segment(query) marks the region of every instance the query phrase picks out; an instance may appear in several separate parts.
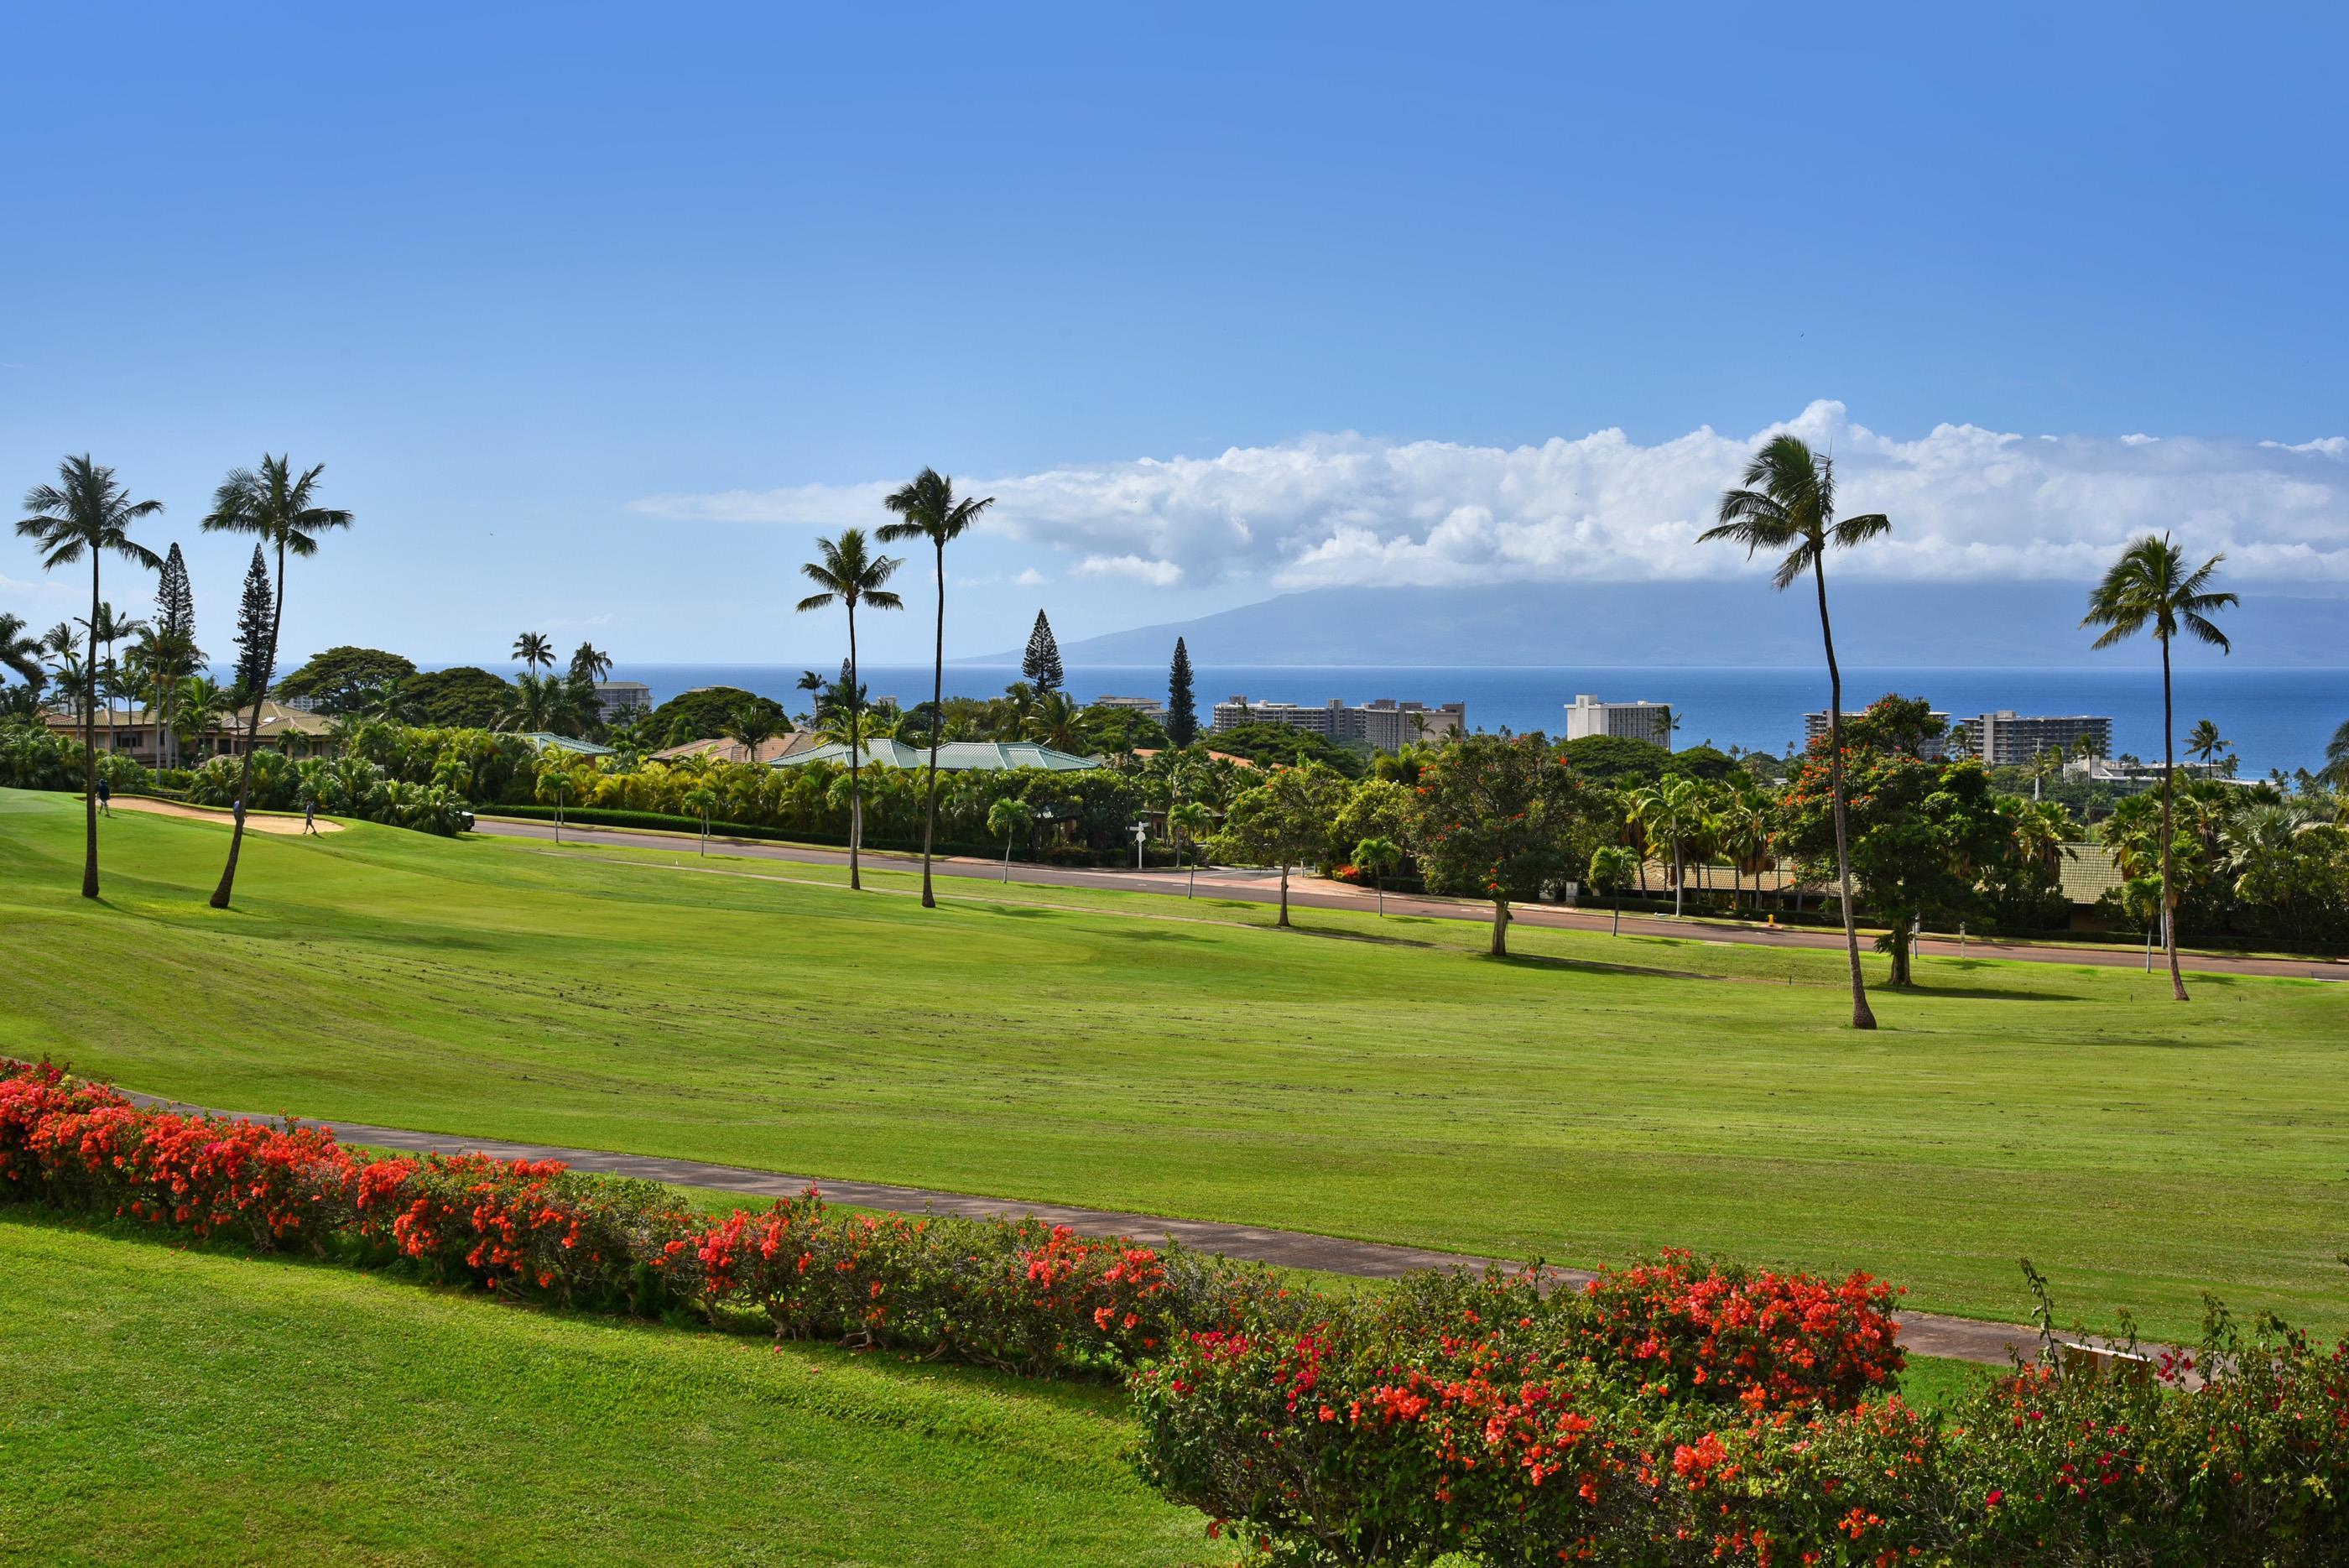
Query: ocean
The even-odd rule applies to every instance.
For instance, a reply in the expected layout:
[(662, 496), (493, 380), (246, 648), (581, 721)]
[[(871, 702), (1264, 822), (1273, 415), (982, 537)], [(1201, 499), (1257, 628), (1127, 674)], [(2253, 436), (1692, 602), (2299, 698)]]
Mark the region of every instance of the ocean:
[[(1434, 704), (1464, 701), (1471, 728), (1563, 733), (1565, 706), (1584, 691), (1606, 701), (1669, 702), (1682, 715), (1680, 744), (1736, 745), (1778, 753), (1803, 735), (1803, 714), (1826, 707), (1827, 685), (1824, 669), (1568, 667), (1251, 667), (1201, 664), (1194, 671), (1203, 724), (1214, 702), (1232, 697), (1306, 704), (1392, 698)], [(1847, 704), (1856, 709), (1888, 692), (1923, 698), (1955, 719), (2005, 709), (2023, 714), (2105, 714), (2115, 720), (2113, 751), (2157, 759), (2160, 753), (2160, 680), (2149, 644), (2136, 659), (2100, 655), (2095, 663), (2063, 669), (1846, 669)], [(2176, 724), (2180, 736), (2202, 717), (2213, 720), (2239, 754), (2244, 777), (2320, 765), (2327, 741), (2349, 715), (2349, 670), (2244, 668), (2195, 664), (2176, 674)], [(801, 666), (621, 663), (611, 678), (646, 682), (657, 701), (706, 685), (733, 685), (802, 709)], [(1071, 665), (1067, 687), (1081, 701), (1109, 695), (1165, 697), (1165, 667)], [(909, 703), (928, 698), (932, 672), (927, 666), (867, 665), (863, 677), (871, 694)], [(949, 695), (987, 697), (1019, 677), (1016, 666), (948, 664), (944, 680)]]

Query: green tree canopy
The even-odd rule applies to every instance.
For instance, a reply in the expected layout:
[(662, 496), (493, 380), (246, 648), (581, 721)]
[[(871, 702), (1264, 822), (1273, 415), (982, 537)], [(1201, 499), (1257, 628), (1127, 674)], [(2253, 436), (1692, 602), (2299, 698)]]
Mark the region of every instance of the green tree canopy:
[(1369, 771), (1369, 758), (1311, 732), (1273, 722), (1251, 722), (1216, 732), (1206, 737), (1206, 743), (1214, 751), (1248, 758), (1261, 764), (1317, 763), (1349, 779), (1360, 778)]
[(1411, 838), (1414, 854), (1432, 888), (1491, 898), (1494, 908), (1491, 953), (1506, 957), (1510, 900), (1537, 898), (1548, 882), (1564, 880), (1581, 866), (1590, 835), (1581, 816), (1581, 785), (1543, 737), (1473, 734), (1446, 745), (1423, 766), (1414, 795)]
[(322, 711), (338, 715), (367, 708), (387, 688), (398, 683), (404, 690), (419, 672), (413, 662), (403, 656), (379, 649), (346, 645), (331, 648), (312, 656), (306, 662), (277, 681), (270, 693), (280, 701), (312, 698)]
[(401, 696), (411, 705), (420, 722), (435, 728), (491, 729), (513, 702), (515, 690), (508, 680), (478, 667), (460, 666), (415, 674), (401, 684)]
[(673, 746), (691, 741), (721, 738), (744, 704), (763, 705), (759, 710), (779, 734), (792, 728), (790, 718), (781, 703), (731, 686), (716, 686), (686, 692), (655, 707), (650, 717), (651, 731)]
[[(1899, 744), (1913, 729), (1904, 703), (1894, 698), (1846, 724), (1845, 777), (1848, 804), (1848, 855), (1857, 894), (1889, 929), (1874, 946), (1891, 958), (1891, 984), (1911, 984), (1911, 928), (1920, 918), (1945, 927), (1983, 911), (1983, 885), (2007, 881), (2019, 847), (2010, 820), (2002, 812), (1983, 770), (1972, 760), (1935, 763), (1918, 758)], [(1781, 802), (1781, 846), (1797, 860), (1807, 879), (1830, 880), (1836, 865), (1830, 772), (1824, 742), (1801, 760)]]

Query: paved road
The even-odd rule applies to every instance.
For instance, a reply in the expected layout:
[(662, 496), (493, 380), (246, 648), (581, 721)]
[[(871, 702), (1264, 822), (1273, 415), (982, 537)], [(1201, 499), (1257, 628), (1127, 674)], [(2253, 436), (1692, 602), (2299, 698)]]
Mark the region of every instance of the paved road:
[[(1283, 1267), (1387, 1281), (1423, 1269), (1484, 1268), (1491, 1261), (1481, 1257), (1262, 1227), (1177, 1219), (848, 1180), (827, 1180), (683, 1159), (578, 1149), (336, 1122), (333, 1132), (344, 1143), (413, 1153), (481, 1151), (502, 1159), (561, 1160), (576, 1169), (725, 1191), (757, 1199), (795, 1196), (815, 1184), (832, 1202), (884, 1211), (947, 1214), (972, 1218), (1027, 1215), (1092, 1235), (1175, 1241), (1187, 1248)], [(1901, 1343), (1911, 1353), (2000, 1366), (2037, 1353), (2033, 1328), (1925, 1313), (1900, 1312)], [(140, 1104), (191, 1114), (205, 1108), (131, 1092)], [(1573, 1287), (1596, 1277), (1588, 1270), (1551, 1269), (1557, 1282)], [(274, 1122), (277, 1117), (212, 1112)]]
[[(1839, 930), (1754, 926), (1741, 922), (1628, 916), (1620, 923), (1624, 933), (1785, 949), (1840, 949)], [(1919, 958), (1961, 957), (2141, 970), (2145, 961), (2140, 950), (1968, 940), (1965, 943), (1929, 937), (1917, 945)], [(1164, 871), (1098, 870), (1014, 864), (1013, 879), (1025, 884), (1185, 895), (1193, 886), (1185, 873)], [(2190, 971), (2349, 981), (2349, 961), (2273, 959), (2186, 955), (2181, 961)], [(1198, 897), (1262, 903), (1278, 902), (1277, 872), (1218, 868), (1198, 873), (1195, 885)], [(846, 864), (843, 850), (714, 836), (710, 845), (728, 856), (834, 867)], [(561, 830), (564, 842), (673, 851), (692, 848), (692, 836), (567, 825)], [(1376, 905), (1372, 892), (1322, 879), (1291, 877), (1291, 907), (1367, 911)], [(1447, 898), (1390, 894), (1384, 901), (1389, 913), (1489, 923), (1490, 906)], [(1513, 924), (1584, 930), (1609, 929), (1608, 912), (1521, 904), (1513, 906)], [(941, 856), (933, 863), (936, 876), (997, 882), (1004, 873), (999, 862)], [(547, 840), (556, 836), (551, 823), (484, 818), (475, 827), (483, 835)], [(866, 850), (866, 861), (895, 871), (918, 863), (916, 857)]]

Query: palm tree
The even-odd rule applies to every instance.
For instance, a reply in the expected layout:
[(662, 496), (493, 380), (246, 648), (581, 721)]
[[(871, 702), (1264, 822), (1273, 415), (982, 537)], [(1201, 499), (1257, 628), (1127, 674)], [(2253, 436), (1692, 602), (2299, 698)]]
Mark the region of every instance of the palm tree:
[(680, 801), (688, 813), (698, 815), (701, 819), (700, 853), (706, 857), (711, 811), (718, 802), (715, 794), (706, 785), (698, 784), (682, 794)]
[(2207, 774), (2215, 771), (2215, 759), (2220, 753), (2228, 749), (2231, 743), (2224, 739), (2214, 722), (2207, 718), (2197, 722), (2186, 738), (2185, 748), (2189, 754), (2199, 756)]
[(514, 678), (514, 695), (498, 719), (500, 728), (528, 733), (551, 733), (574, 736), (585, 727), (585, 705), (578, 682), (552, 673), (541, 675), (526, 671)]
[(569, 672), (572, 680), (591, 685), (608, 677), (614, 662), (609, 654), (595, 648), (591, 642), (584, 641), (572, 655), (569, 665)]
[(1631, 880), (1634, 871), (1634, 854), (1630, 848), (1620, 846), (1604, 846), (1594, 850), (1588, 867), (1588, 877), (1594, 887), (1609, 894), (1612, 907), (1610, 935), (1619, 935), (1619, 896)]
[(795, 608), (802, 613), (841, 603), (846, 610), (849, 641), (847, 670), (851, 817), (849, 851), (852, 889), (862, 889), (859, 859), (862, 821), (861, 755), (864, 745), (854, 612), (860, 603), (877, 610), (902, 609), (902, 598), (885, 586), (903, 562), (898, 558), (869, 554), (864, 530), (847, 527), (834, 539), (817, 539), (820, 560), (802, 564), (802, 572), (823, 590), (800, 600)]
[(1063, 691), (1054, 691), (1042, 692), (1021, 725), (1021, 732), (1026, 739), (1065, 753), (1077, 753), (1085, 744), (1082, 730), (1082, 709)]
[(771, 710), (757, 701), (739, 704), (720, 725), (721, 735), (743, 746), (745, 764), (758, 764), (760, 748), (774, 736), (777, 728), (770, 716)]
[(1668, 774), (1633, 794), (1632, 804), (1651, 838), (1661, 837), (1669, 843), (1671, 849), (1675, 918), (1682, 916), (1683, 909), (1685, 846), (1702, 832), (1705, 815), (1701, 784), (1685, 775)]
[(190, 674), (180, 680), (170, 702), (175, 758), (181, 756), (233, 706), (233, 693), (204, 674)]
[[(950, 479), (927, 466), (915, 479), (885, 499), (885, 506), (903, 519), (880, 527), (877, 537), (885, 544), (926, 537), (934, 546), (937, 594), (932, 715), (943, 713), (942, 675), (945, 614), (944, 552), (947, 545), (966, 533), (993, 503), (993, 498), (956, 498)], [(944, 725), (934, 722), (930, 726), (926, 798), (921, 902), (925, 908), (935, 908), (931, 873), (931, 849), (936, 824), (938, 748)]]
[(115, 656), (115, 644), (149, 628), (145, 620), (122, 615), (109, 601), (97, 605), (88, 628), (93, 654), (101, 646), (105, 651), (99, 674), (107, 688), (106, 715), (107, 750), (110, 756), (114, 752), (115, 701), (122, 693), (120, 672)]
[(13, 613), (0, 612), (0, 665), (13, 671), (36, 691), (47, 680), (47, 671), (42, 661), (43, 646), (40, 639), (30, 635), (22, 618)]
[(2349, 721), (2344, 721), (2336, 730), (2327, 744), (2324, 765), (2321, 774), (2337, 790), (2349, 792)]
[[(161, 558), (129, 537), (130, 524), (162, 512), (160, 501), (133, 501), (117, 482), (112, 469), (93, 464), (88, 453), (61, 462), (58, 485), (36, 485), (25, 495), (26, 516), (16, 523), (16, 534), (36, 540), (45, 571), (74, 564), (87, 555), (91, 567), (91, 625), (97, 625), (100, 604), (99, 558), (109, 551), (151, 571), (160, 570)], [(86, 846), (82, 895), (92, 899), (98, 897), (95, 732), (97, 660), (94, 648), (79, 671), (84, 688), (82, 720), (85, 766)]]
[(986, 824), (988, 833), (1003, 835), (1006, 846), (1001, 881), (1008, 884), (1009, 866), (1014, 836), (1033, 822), (1033, 813), (1025, 802), (1014, 797), (1005, 797), (995, 802), (988, 811)]
[(264, 454), (258, 470), (233, 470), (215, 492), (212, 512), (202, 520), (202, 531), (250, 534), (275, 552), (275, 595), (262, 679), (249, 695), (251, 712), (245, 733), (244, 759), (228, 857), (222, 878), (209, 902), (213, 909), (226, 909), (231, 901), (244, 827), (244, 804), (251, 792), (254, 754), (258, 746), (261, 705), (266, 694), (267, 675), (274, 667), (283, 617), (286, 555), (306, 557), (316, 555), (319, 534), (352, 525), (351, 512), (316, 505), (316, 484), (324, 465), (314, 465), (296, 476), (287, 457)]
[(511, 655), (523, 662), (529, 670), (534, 671), (542, 668), (552, 668), (554, 661), (550, 641), (543, 633), (526, 632), (517, 636)]
[(2189, 572), (2185, 556), (2166, 535), (2145, 536), (2127, 546), (2093, 592), (2081, 626), (2105, 628), (2093, 646), (2106, 649), (2149, 628), (2160, 646), (2164, 703), (2164, 769), (2160, 833), (2163, 940), (2176, 1001), (2188, 1001), (2177, 952), (2172, 834), (2175, 786), (2170, 643), (2182, 629), (2207, 644), (2229, 650), (2229, 640), (2208, 618), (2240, 602), (2232, 592), (2213, 592), (2209, 586), (2225, 556), (2214, 556)]
[(1369, 836), (1361, 840), (1355, 846), (1353, 857), (1356, 867), (1372, 873), (1378, 898), (1377, 912), (1381, 919), (1383, 914), (1383, 876), (1401, 864), (1402, 852), (1392, 839), (1381, 836)]
[(1168, 812), (1168, 826), (1178, 835), (1178, 843), (1191, 846), (1189, 889), (1185, 897), (1195, 897), (1197, 863), (1195, 846), (1213, 827), (1213, 812), (1207, 805), (1196, 798), (1174, 805)]
[(1702, 534), (1701, 540), (1723, 539), (1744, 545), (1750, 556), (1760, 551), (1786, 551), (1774, 573), (1773, 587), (1781, 592), (1808, 574), (1815, 583), (1830, 684), (1829, 727), (1831, 802), (1855, 1028), (1873, 1029), (1877, 1024), (1866, 996), (1854, 914), (1849, 861), (1839, 674), (1834, 647), (1824, 578), (1824, 559), (1829, 548), (1851, 548), (1889, 531), (1889, 518), (1878, 513), (1837, 520), (1833, 458), (1817, 456), (1799, 438), (1782, 434), (1766, 443), (1749, 462), (1740, 487), (1723, 495), (1716, 525)]

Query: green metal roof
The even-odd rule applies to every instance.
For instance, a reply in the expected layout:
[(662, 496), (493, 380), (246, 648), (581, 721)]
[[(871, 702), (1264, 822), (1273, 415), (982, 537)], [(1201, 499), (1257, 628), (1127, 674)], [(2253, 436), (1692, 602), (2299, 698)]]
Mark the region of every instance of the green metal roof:
[(601, 756), (616, 754), (613, 748), (574, 737), (564, 736), (547, 732), (521, 732), (521, 738), (529, 741), (541, 750), (554, 749), (588, 756)]
[[(1048, 771), (1082, 771), (1101, 766), (1098, 759), (1077, 756), (1036, 743), (988, 742), (948, 742), (939, 746), (937, 765), (941, 771), (1007, 771), (1018, 769), (1039, 769)], [(928, 765), (928, 749), (893, 739), (869, 741), (862, 749), (861, 764), (913, 769)], [(817, 762), (846, 763), (849, 750), (843, 744), (833, 743), (777, 759), (770, 766), (793, 767)]]

